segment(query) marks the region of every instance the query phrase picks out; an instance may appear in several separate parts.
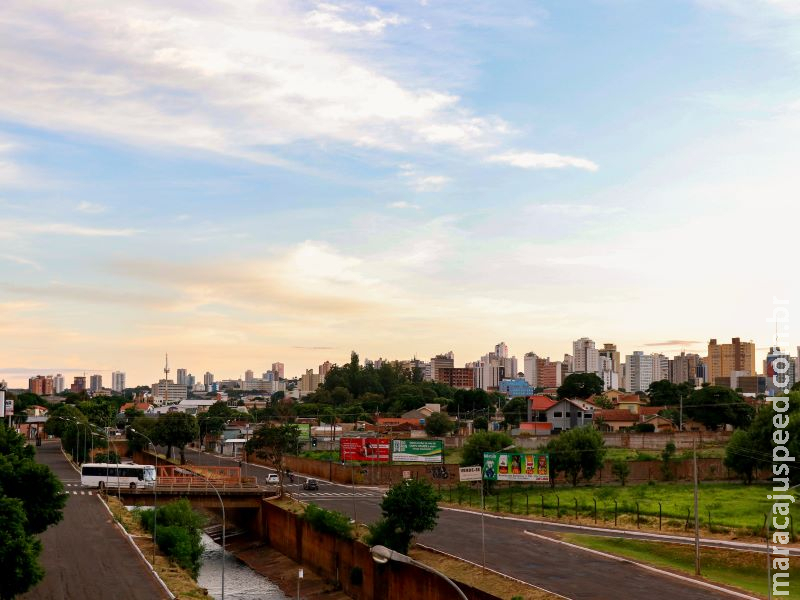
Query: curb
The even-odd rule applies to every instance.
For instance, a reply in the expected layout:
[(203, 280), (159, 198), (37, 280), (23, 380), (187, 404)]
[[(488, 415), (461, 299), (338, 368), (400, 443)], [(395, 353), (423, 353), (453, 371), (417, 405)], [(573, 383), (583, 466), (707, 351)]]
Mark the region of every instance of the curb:
[(563, 545), (578, 550), (613, 560), (617, 562), (631, 564), (642, 569), (664, 576), (676, 579), (696, 585), (701, 587), (730, 595), (734, 597), (750, 600), (759, 600), (758, 597), (735, 591), (690, 577), (681, 575), (667, 571), (627, 558), (622, 557), (596, 550), (587, 548), (574, 544), (560, 540), (555, 539), (524, 530), (524, 534), (543, 540)]
[(480, 569), (483, 569), (501, 577), (529, 587), (531, 587), (556, 596), (565, 600), (573, 600), (568, 597), (563, 595), (519, 579), (487, 567), (466, 559), (453, 555), (430, 546), (418, 543), (415, 543), (415, 546), (432, 552), (440, 554), (459, 561), (467, 563)]

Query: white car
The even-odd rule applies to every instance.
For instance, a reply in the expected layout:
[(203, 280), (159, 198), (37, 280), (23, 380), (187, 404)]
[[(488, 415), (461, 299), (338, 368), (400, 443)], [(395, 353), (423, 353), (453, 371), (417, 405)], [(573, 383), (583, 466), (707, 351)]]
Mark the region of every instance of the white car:
[(279, 484), (279, 477), (277, 473), (271, 473), (267, 475), (265, 482), (268, 485), (275, 485)]

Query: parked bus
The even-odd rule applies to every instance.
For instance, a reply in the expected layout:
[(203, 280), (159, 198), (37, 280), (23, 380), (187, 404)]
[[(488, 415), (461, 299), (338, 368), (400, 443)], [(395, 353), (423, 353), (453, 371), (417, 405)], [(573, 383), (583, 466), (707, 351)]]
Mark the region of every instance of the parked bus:
[(85, 463), (81, 469), (81, 486), (95, 487), (101, 489), (108, 487), (126, 487), (133, 488), (154, 487), (156, 479), (156, 471), (154, 466), (150, 465), (95, 463)]

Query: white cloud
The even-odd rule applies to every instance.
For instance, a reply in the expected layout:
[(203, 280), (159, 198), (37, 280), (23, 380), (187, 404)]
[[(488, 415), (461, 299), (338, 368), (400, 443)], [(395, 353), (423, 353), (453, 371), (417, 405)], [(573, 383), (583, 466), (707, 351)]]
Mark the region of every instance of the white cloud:
[(28, 179), (26, 171), (11, 156), (14, 151), (20, 147), (15, 143), (0, 137), (0, 186), (17, 187), (23, 185)]
[(37, 262), (31, 259), (30, 259), (16, 255), (8, 254), (0, 254), (0, 260), (3, 260), (26, 266), (32, 266), (35, 270), (40, 271), (42, 270), (42, 266)]
[(127, 228), (110, 228), (88, 227), (66, 223), (34, 223), (17, 223), (13, 224), (13, 229), (19, 232), (25, 233), (48, 234), (55, 234), (88, 237), (129, 237), (141, 232), (139, 230)]
[(420, 173), (414, 165), (408, 164), (400, 165), (400, 175), (407, 180), (411, 188), (420, 192), (427, 192), (438, 191), (451, 181), (451, 178), (443, 175), (427, 175)]
[(420, 209), (419, 205), (411, 203), (404, 201), (398, 201), (388, 204), (389, 208), (402, 209)]
[(573, 217), (584, 217), (611, 214), (617, 214), (622, 212), (622, 208), (617, 206), (609, 206), (598, 204), (570, 204), (546, 203), (533, 205), (526, 207), (525, 212), (535, 212), (558, 215)]
[(80, 212), (91, 214), (98, 214), (106, 211), (106, 207), (103, 205), (86, 201), (81, 201), (76, 208)]
[(312, 26), (338, 33), (367, 33), (375, 35), (382, 33), (387, 26), (401, 24), (407, 21), (396, 14), (384, 14), (378, 8), (369, 6), (349, 11), (366, 14), (367, 19), (359, 22), (346, 19), (344, 15), (347, 11), (346, 7), (327, 3), (318, 3), (315, 10), (309, 12), (306, 16), (305, 21)]
[[(493, 146), (508, 128), (494, 116), (475, 114), (462, 106), (459, 98), (446, 90), (415, 84), (413, 74), (399, 80), (381, 62), (380, 52), (347, 52), (340, 36), (306, 23), (306, 16), (291, 2), (170, 3), (136, 0), (123, 3), (89, 0), (76, 4), (47, 0), (34, 5), (23, 0), (6, 0), (0, 25), (0, 82), (14, 94), (4, 94), (0, 117), (29, 125), (104, 137), (130, 144), (200, 149), (272, 164), (286, 164), (271, 154), (273, 147), (311, 140), (399, 150), (438, 144), (467, 149)], [(398, 19), (373, 9), (365, 13), (372, 29), (385, 27)], [(336, 10), (323, 7), (325, 14), (336, 15)]]
[(582, 158), (561, 155), (553, 153), (539, 153), (511, 151), (504, 153), (491, 156), (486, 161), (494, 163), (502, 163), (521, 168), (528, 169), (558, 169), (568, 167), (583, 169), (590, 171), (597, 171), (599, 167), (597, 164), (590, 160)]

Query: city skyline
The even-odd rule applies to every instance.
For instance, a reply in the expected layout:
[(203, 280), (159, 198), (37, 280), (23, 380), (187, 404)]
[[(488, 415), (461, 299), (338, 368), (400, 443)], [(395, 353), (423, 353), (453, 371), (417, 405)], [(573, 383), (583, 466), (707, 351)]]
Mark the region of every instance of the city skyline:
[[(796, 196), (800, 125), (800, 14), (794, 2), (722, 0), (473, 3), (467, 15), (458, 3), (433, 0), (382, 3), (288, 2), (193, 5), (135, 0), (120, 5), (92, 0), (77, 5), (8, 1), (0, 26), (0, 203), (0, 377), (16, 385), (35, 374), (127, 374), (128, 383), (153, 383), (166, 350), (198, 378), (208, 369), (222, 377), (260, 371), (278, 359), (296, 376), (326, 360), (343, 363), (353, 348), (363, 357), (426, 357), (451, 349), (466, 363), (503, 338), (520, 360), (527, 350), (556, 359), (583, 335), (615, 343), (621, 351), (700, 351), (710, 338), (755, 340), (759, 364), (774, 341), (773, 295), (797, 301), (800, 284), (771, 261), (794, 255), (784, 228), (800, 216)], [(793, 333), (779, 345), (794, 353), (800, 337)]]

